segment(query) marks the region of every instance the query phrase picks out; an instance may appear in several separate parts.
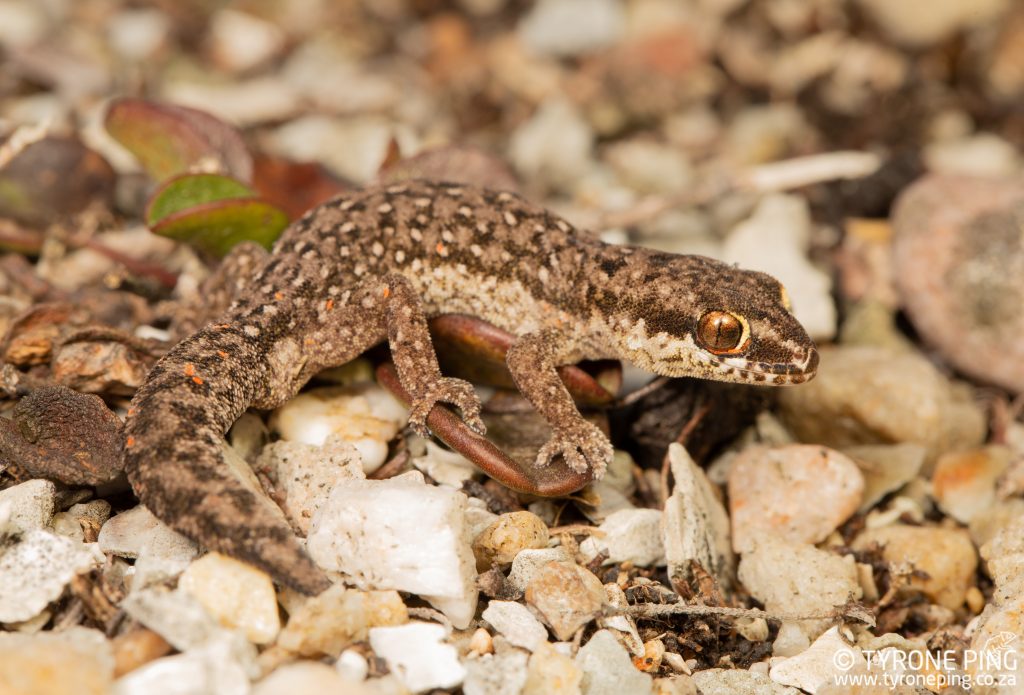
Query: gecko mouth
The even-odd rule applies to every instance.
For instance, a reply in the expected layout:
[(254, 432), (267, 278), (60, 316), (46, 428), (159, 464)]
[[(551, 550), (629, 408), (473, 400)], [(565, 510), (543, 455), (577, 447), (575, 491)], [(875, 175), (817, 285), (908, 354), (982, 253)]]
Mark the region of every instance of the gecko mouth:
[(820, 356), (815, 348), (809, 348), (806, 357), (802, 362), (777, 363), (759, 362), (743, 358), (715, 357), (715, 365), (718, 370), (729, 376), (736, 375), (743, 379), (761, 383), (770, 383), (778, 385), (795, 384), (803, 383), (813, 378), (816, 374)]

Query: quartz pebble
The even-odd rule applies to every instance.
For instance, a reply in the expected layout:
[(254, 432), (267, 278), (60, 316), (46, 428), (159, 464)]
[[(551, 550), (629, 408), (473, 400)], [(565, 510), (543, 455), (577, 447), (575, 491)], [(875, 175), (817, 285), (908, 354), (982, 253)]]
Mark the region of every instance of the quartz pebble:
[(149, 695), (182, 695), (186, 693), (215, 693), (219, 695), (248, 695), (250, 691), (250, 678), (253, 673), (237, 660), (230, 642), (223, 640), (217, 640), (177, 655), (157, 659), (121, 677), (115, 683), (111, 695), (135, 695), (140, 692)]
[(597, 616), (606, 600), (605, 590), (599, 579), (587, 570), (572, 563), (560, 562), (550, 562), (541, 568), (526, 588), (526, 602), (537, 611), (559, 640), (568, 640), (581, 628)]
[(444, 613), (459, 630), (467, 627), (474, 616), (478, 599), (475, 563), (465, 520), (466, 496), (448, 488), (426, 485), (417, 471), (387, 480), (343, 480), (336, 485), (314, 518), (308, 541), (308, 552), (321, 567), (341, 573), (356, 586), (365, 589), (394, 589), (418, 594)]
[(771, 681), (768, 676), (749, 671), (722, 669), (715, 668), (697, 672), (693, 674), (693, 679), (702, 695), (802, 695), (800, 690)]
[(731, 586), (735, 563), (730, 541), (729, 519), (723, 506), (706, 474), (692, 459), (682, 445), (673, 442), (668, 451), (675, 487), (665, 506), (663, 533), (662, 539), (670, 576), (689, 577), (692, 573), (692, 562), (698, 563), (724, 586)]
[(474, 540), (472, 545), (478, 571), (486, 571), (491, 565), (506, 565), (512, 562), (517, 554), (524, 549), (541, 549), (547, 546), (549, 538), (547, 526), (539, 517), (529, 511), (520, 511), (500, 515), (498, 519), (491, 524)]
[[(844, 605), (849, 599), (859, 599), (863, 593), (858, 581), (856, 565), (852, 556), (839, 556), (807, 544), (793, 542), (769, 536), (760, 537), (752, 550), (743, 554), (738, 569), (738, 576), (750, 593), (761, 602), (769, 613), (828, 616), (835, 606)], [(829, 619), (807, 620), (796, 623), (802, 632), (812, 640), (827, 627)]]
[(412, 465), (438, 483), (460, 489), (464, 482), (474, 477), (478, 472), (471, 462), (458, 452), (444, 449), (432, 441), (426, 440), (426, 453), (411, 460)]
[(56, 490), (53, 482), (47, 480), (33, 479), (0, 491), (0, 532), (21, 533), (48, 526), (54, 513)]
[(255, 644), (269, 644), (277, 635), (280, 625), (276, 596), (272, 581), (267, 574), (247, 564), (218, 553), (211, 552), (190, 564), (180, 577), (178, 587), (191, 595), (214, 617), (225, 627), (241, 629), (247, 639)]
[(365, 639), (370, 628), (399, 625), (408, 621), (408, 611), (397, 591), (362, 591), (346, 588), (340, 584), (336, 584), (317, 596), (306, 598), (299, 606), (291, 608), (288, 622), (280, 633), (277, 643), (283, 649), (304, 657), (339, 656), (345, 648), (354, 642)]
[(322, 663), (313, 661), (299, 661), (279, 667), (253, 687), (251, 695), (300, 695), (306, 693), (343, 693), (347, 695), (374, 695), (375, 691), (367, 686), (344, 679), (336, 670)]
[(248, 13), (231, 9), (222, 9), (214, 14), (210, 21), (210, 31), (209, 42), (213, 60), (228, 72), (242, 72), (256, 67), (270, 60), (283, 49), (285, 42), (285, 35), (275, 24)]
[(524, 592), (528, 586), (538, 574), (542, 568), (551, 562), (557, 562), (570, 563), (572, 558), (563, 546), (557, 546), (553, 548), (533, 549), (526, 549), (519, 552), (513, 561), (508, 577), (509, 584), (517, 591)]
[[(858, 665), (865, 665), (866, 661), (860, 650), (852, 646), (841, 637), (837, 627), (832, 627), (819, 636), (807, 650), (795, 656), (774, 659), (768, 676), (775, 682), (796, 687), (808, 693), (816, 693), (819, 688), (835, 676), (841, 674)], [(846, 667), (840, 669), (839, 665)]]
[(778, 398), (780, 413), (784, 422), (801, 441), (818, 443), (835, 448), (869, 444), (917, 443), (927, 447), (930, 458), (943, 451), (974, 446), (982, 442), (986, 429), (984, 415), (969, 395), (954, 389), (932, 364), (921, 354), (871, 346), (820, 348), (820, 367), (816, 378), (796, 389), (781, 389)]
[(994, 446), (944, 454), (937, 460), (932, 477), (933, 494), (938, 505), (946, 514), (965, 524), (970, 523), (974, 517), (990, 509), (996, 501), (996, 483), (1011, 463), (1013, 454), (1007, 446)]
[(521, 647), (530, 651), (536, 650), (547, 638), (547, 630), (528, 608), (519, 602), (491, 600), (486, 609), (482, 612), (481, 617), (514, 646)]
[(580, 684), (584, 675), (578, 665), (570, 658), (548, 643), (544, 643), (537, 648), (528, 661), (527, 676), (522, 695), (580, 695)]
[(910, 47), (923, 48), (949, 37), (959, 30), (979, 25), (999, 15), (1008, 5), (1007, 0), (979, 0), (966, 4), (957, 0), (903, 0), (895, 4), (884, 0), (857, 0), (859, 4), (874, 21), (892, 38)]
[(334, 486), (342, 479), (364, 479), (363, 463), (359, 453), (353, 446), (336, 434), (327, 437), (322, 447), (299, 442), (283, 441), (273, 442), (264, 448), (254, 466), (255, 470), (266, 474), (275, 487), (275, 492), (284, 495), (279, 505), (294, 528), (303, 535), (308, 534), (311, 520)]
[(963, 604), (967, 591), (973, 584), (977, 563), (977, 554), (966, 531), (956, 529), (893, 525), (868, 529), (857, 536), (852, 545), (855, 550), (863, 550), (874, 544), (881, 546), (883, 559), (892, 563), (910, 563), (917, 569), (927, 574), (927, 578), (916, 575), (910, 578), (910, 585), (918, 589), (934, 602), (949, 609), (957, 609)]
[(575, 659), (577, 666), (582, 670), (581, 693), (585, 695), (620, 695), (625, 692), (634, 695), (642, 695), (652, 693), (653, 680), (651, 676), (636, 669), (629, 655), (610, 631), (600, 630), (581, 648)]
[(1015, 392), (1024, 392), (1024, 289), (1018, 279), (1024, 268), (1024, 245), (1019, 231), (1024, 221), (1024, 179), (1017, 177), (987, 178), (934, 175), (919, 180), (905, 190), (896, 201), (892, 215), (894, 231), (893, 254), (895, 283), (907, 315), (924, 340), (935, 348), (946, 361), (964, 373)]
[(591, 152), (593, 147), (594, 135), (586, 121), (568, 101), (550, 100), (542, 104), (532, 118), (520, 125), (511, 136), (509, 153), (512, 162), (524, 179), (547, 185), (555, 190), (571, 188), (591, 167)]
[[(735, 459), (729, 473), (729, 490), (733, 547), (738, 553), (752, 549), (760, 536), (766, 535), (795, 542), (816, 543), (824, 539), (856, 511), (861, 502), (864, 485), (863, 477), (855, 463), (843, 454), (825, 447), (812, 445), (792, 445), (775, 448), (752, 446), (742, 451)], [(814, 504), (805, 504), (810, 499), (816, 500)]]
[(300, 442), (321, 447), (333, 433), (354, 447), (362, 458), (364, 471), (368, 473), (377, 469), (386, 460), (388, 443), (406, 423), (409, 413), (394, 396), (375, 383), (365, 382), (342, 386), (319, 387), (302, 393), (274, 412), (269, 424), (285, 441)]
[(139, 506), (115, 516), (105, 523), (99, 532), (98, 545), (102, 552), (136, 560), (134, 578), (132, 584), (133, 589), (139, 589), (178, 576), (200, 552), (196, 543), (166, 526), (143, 506)]
[(614, 564), (628, 562), (641, 567), (665, 565), (665, 555), (662, 540), (662, 511), (651, 509), (623, 509), (608, 516), (598, 528), (600, 534), (592, 535), (581, 543), (580, 549), (585, 558), (594, 558), (601, 552), (609, 554), (604, 564)]
[(47, 605), (61, 596), (66, 585), (78, 574), (99, 566), (102, 562), (102, 557), (94, 547), (41, 529), (37, 529), (23, 533), (17, 541), (0, 548), (0, 623), (11, 623), (29, 620), (45, 609)]
[(65, 630), (25, 634), (0, 632), (0, 690), (6, 695), (107, 695), (113, 678), (114, 660), (110, 644), (101, 631), (77, 626), (73, 626)]
[(773, 194), (767, 196), (760, 202), (750, 218), (738, 225), (731, 231), (723, 249), (722, 259), (748, 269), (766, 272), (780, 280), (793, 300), (794, 314), (812, 338), (826, 340), (834, 337), (836, 330), (836, 311), (831, 292), (831, 281), (827, 274), (810, 263), (805, 254), (810, 241), (811, 223), (808, 203), (801, 197), (783, 194)]
[(390, 669), (413, 694), (439, 688), (452, 688), (461, 684), (467, 672), (460, 662), (455, 648), (444, 642), (446, 635), (444, 627), (436, 624), (415, 621), (400, 626), (372, 628), (369, 632), (369, 642), (375, 653), (387, 662)]
[(536, 53), (559, 56), (571, 56), (589, 52), (611, 45), (620, 35), (624, 23), (623, 8), (618, 0), (540, 0), (523, 18), (519, 26), (519, 35), (526, 47)]

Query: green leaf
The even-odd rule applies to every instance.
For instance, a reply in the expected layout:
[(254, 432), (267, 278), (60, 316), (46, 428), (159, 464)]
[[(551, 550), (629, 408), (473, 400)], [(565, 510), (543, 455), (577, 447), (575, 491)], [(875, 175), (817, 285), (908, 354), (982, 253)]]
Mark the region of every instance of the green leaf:
[(221, 200), (243, 198), (254, 198), (257, 194), (246, 185), (232, 178), (216, 174), (186, 174), (168, 180), (155, 191), (147, 205), (145, 216), (147, 224), (152, 227), (168, 216), (196, 206)]
[(269, 249), (273, 243), (289, 223), (287, 215), (278, 208), (258, 198), (236, 198), (204, 203), (168, 215), (150, 228), (153, 232), (191, 245), (214, 256), (223, 257), (233, 247), (243, 241), (253, 241)]

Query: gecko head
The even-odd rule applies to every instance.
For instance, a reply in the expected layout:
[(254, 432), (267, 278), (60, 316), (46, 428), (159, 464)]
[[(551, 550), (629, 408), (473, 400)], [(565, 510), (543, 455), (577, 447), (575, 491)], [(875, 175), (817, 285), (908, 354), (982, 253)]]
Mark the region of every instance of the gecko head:
[(630, 289), (617, 293), (614, 330), (619, 354), (640, 367), (661, 375), (677, 377), (686, 376), (733, 382), (782, 385), (803, 383), (815, 376), (819, 355), (813, 342), (793, 315), (788, 295), (779, 281), (764, 273), (744, 270), (707, 258), (653, 253), (646, 261), (646, 276)]

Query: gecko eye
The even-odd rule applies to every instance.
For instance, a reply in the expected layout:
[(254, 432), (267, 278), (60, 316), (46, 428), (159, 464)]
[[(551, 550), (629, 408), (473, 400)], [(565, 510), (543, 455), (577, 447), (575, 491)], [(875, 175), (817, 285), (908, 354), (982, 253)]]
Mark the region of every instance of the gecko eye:
[(744, 349), (749, 341), (749, 330), (745, 321), (737, 315), (723, 311), (709, 311), (699, 319), (696, 333), (699, 344), (704, 348), (716, 354), (734, 354)]

